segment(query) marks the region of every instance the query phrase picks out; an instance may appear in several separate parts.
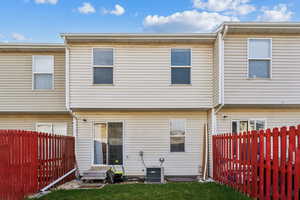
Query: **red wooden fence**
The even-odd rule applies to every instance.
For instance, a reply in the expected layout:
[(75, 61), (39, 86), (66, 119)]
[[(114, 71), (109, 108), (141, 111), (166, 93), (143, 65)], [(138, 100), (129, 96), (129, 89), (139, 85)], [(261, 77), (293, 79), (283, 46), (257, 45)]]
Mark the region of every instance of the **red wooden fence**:
[[(23, 199), (24, 196), (35, 193), (71, 170), (74, 169), (75, 164), (74, 141), (73, 137), (34, 132), (30, 131), (8, 130), (0, 130), (0, 199), (8, 200)], [(74, 174), (73, 174), (66, 178), (70, 179), (74, 178)]]
[(213, 176), (216, 181), (230, 186), (252, 197), (262, 200), (279, 200), (299, 200), (300, 156), (300, 125), (297, 127), (290, 126), (288, 130), (286, 127), (256, 131), (247, 132), (236, 134), (231, 133), (213, 136)]

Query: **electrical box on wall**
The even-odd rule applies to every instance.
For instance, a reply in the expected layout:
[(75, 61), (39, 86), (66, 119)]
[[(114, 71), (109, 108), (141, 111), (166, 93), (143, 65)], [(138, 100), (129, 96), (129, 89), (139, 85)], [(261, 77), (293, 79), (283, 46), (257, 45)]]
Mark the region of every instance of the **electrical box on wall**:
[(145, 182), (148, 183), (164, 183), (164, 171), (163, 167), (147, 167), (146, 170), (146, 177)]

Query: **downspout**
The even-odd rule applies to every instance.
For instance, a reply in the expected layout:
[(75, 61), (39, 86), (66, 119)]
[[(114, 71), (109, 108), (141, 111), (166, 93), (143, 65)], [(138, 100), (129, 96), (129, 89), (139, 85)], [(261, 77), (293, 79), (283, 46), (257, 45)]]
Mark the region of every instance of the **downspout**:
[(226, 35), (228, 30), (228, 26), (226, 24), (224, 28), (223, 27), (223, 32), (222, 34), (222, 29), (218, 34), (218, 38), (219, 54), (218, 52), (219, 58), (219, 104), (217, 108), (216, 109), (212, 109), (212, 134), (216, 134), (217, 130), (217, 119), (216, 117), (218, 113), (224, 106), (224, 39)]
[[(219, 112), (224, 106), (225, 103), (224, 98), (224, 39), (226, 35), (228, 30), (228, 26), (227, 25), (223, 25), (225, 26), (219, 30), (218, 33), (218, 43), (219, 67), (218, 65), (219, 71), (219, 77), (218, 75), (219, 83), (219, 106), (218, 104), (217, 108), (212, 108), (211, 111), (211, 135), (213, 135), (217, 134), (218, 130), (217, 125), (217, 117), (216, 117)], [(209, 167), (209, 168), (214, 166), (210, 166), (208, 163)]]
[(73, 136), (75, 139), (75, 156), (76, 166), (78, 169), (77, 165), (77, 161), (78, 143), (77, 145), (78, 139), (77, 141), (78, 135), (78, 119), (70, 107), (70, 49), (69, 45), (68, 45), (65, 37), (63, 37), (66, 48), (66, 58), (65, 63), (66, 67), (65, 74), (66, 79), (65, 83), (66, 87), (66, 104), (67, 112), (68, 110), (72, 117), (73, 132)]
[(70, 111), (70, 75), (69, 77), (70, 71), (70, 49), (68, 45), (65, 40), (65, 37), (63, 37), (63, 38), (65, 42), (66, 48), (66, 53), (65, 64), (66, 68), (65, 71), (65, 78), (66, 76), (65, 82), (65, 86), (66, 90), (65, 92), (66, 98), (65, 96), (66, 100), (66, 105), (67, 111)]

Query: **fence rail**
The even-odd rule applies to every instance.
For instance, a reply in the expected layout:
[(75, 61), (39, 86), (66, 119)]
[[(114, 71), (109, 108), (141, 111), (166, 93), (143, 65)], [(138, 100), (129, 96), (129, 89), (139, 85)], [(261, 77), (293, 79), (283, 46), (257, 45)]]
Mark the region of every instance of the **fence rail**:
[[(9, 130), (0, 130), (0, 199), (5, 199), (9, 200), (22, 199), (26, 195), (35, 193), (74, 168), (75, 164), (74, 141), (73, 137), (48, 134), (29, 131)], [(66, 179), (71, 179), (75, 176), (73, 174)]]
[(232, 187), (252, 197), (262, 200), (279, 200), (299, 200), (300, 156), (300, 125), (297, 127), (292, 126), (288, 128), (284, 127), (264, 130), (247, 132), (236, 134), (231, 133), (213, 136), (213, 176), (216, 181)]

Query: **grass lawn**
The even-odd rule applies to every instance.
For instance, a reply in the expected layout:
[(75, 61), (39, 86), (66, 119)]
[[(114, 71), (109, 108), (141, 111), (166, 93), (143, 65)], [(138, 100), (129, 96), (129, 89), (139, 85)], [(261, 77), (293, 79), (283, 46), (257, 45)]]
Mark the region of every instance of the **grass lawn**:
[(219, 200), (223, 199), (234, 200), (244, 200), (251, 199), (228, 187), (224, 186), (214, 183), (198, 183), (194, 182), (192, 183), (179, 183), (157, 184), (124, 184), (108, 185), (101, 189), (93, 189), (71, 190), (58, 190), (38, 199), (43, 200)]

